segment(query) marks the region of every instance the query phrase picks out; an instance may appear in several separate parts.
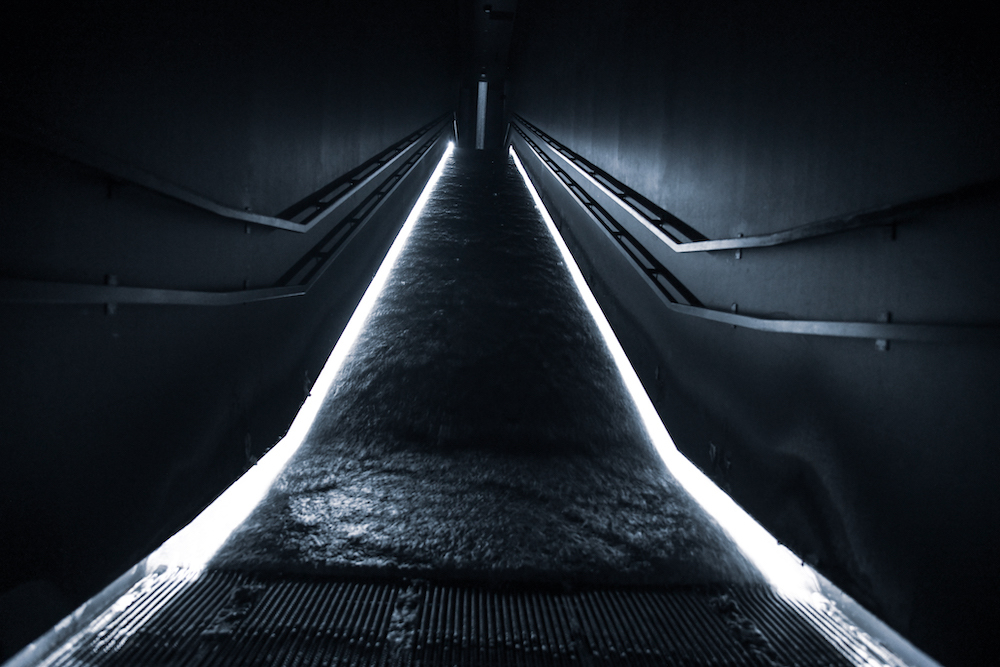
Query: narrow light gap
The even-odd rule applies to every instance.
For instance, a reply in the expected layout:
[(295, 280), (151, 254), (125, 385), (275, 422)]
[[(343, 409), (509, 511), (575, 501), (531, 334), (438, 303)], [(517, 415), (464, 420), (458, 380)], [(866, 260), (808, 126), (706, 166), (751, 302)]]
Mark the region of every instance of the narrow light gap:
[(398, 259), (416, 222), (434, 189), (454, 149), (454, 144), (450, 142), (414, 205), (325, 364), (312, 389), (286, 434), (274, 447), (189, 524), (169, 539), (146, 559), (147, 570), (154, 570), (160, 566), (181, 567), (194, 571), (201, 571), (238, 526), (244, 521), (263, 498), (287, 463), (302, 444), (329, 392), (354, 346)]
[(660, 418), (605, 316), (524, 168), (512, 145), (509, 151), (551, 236), (559, 249), (581, 297), (589, 310), (615, 363), (653, 444), (670, 473), (683, 487), (719, 524), (745, 556), (750, 560), (772, 587), (782, 594), (791, 598), (805, 600), (811, 598), (821, 590), (816, 573), (779, 542), (685, 457), (680, 453)]
[(485, 143), (485, 129), (488, 82), (481, 80), (478, 84), (476, 134), (476, 149), (480, 150), (484, 149)]

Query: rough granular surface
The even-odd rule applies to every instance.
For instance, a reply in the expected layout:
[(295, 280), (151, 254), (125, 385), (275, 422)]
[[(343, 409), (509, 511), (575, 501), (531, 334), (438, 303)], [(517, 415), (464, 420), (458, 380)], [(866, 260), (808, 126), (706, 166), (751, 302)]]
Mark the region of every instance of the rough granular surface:
[(304, 443), (262, 503), (215, 557), (212, 567), (299, 572), (361, 573), (475, 581), (675, 585), (760, 582), (760, 576), (712, 519), (679, 486), (656, 455), (611, 358), (510, 158), (499, 152), (457, 151), (443, 174), (357, 344)]

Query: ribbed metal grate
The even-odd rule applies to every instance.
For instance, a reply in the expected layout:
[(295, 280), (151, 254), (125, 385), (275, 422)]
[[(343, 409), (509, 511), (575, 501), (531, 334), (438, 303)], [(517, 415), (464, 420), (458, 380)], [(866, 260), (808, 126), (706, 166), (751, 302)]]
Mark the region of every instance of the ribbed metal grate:
[(897, 665), (896, 659), (840, 622), (835, 616), (798, 601), (786, 600), (765, 587), (743, 587), (720, 591), (688, 590), (677, 591), (620, 589), (555, 592), (441, 585), (424, 582), (368, 583), (217, 571), (197, 576), (180, 571), (149, 576), (115, 606), (44, 663), (49, 667), (140, 665), (277, 665), (286, 666), (367, 665), (443, 667), (480, 665), (545, 666), (565, 665), (806, 666)]

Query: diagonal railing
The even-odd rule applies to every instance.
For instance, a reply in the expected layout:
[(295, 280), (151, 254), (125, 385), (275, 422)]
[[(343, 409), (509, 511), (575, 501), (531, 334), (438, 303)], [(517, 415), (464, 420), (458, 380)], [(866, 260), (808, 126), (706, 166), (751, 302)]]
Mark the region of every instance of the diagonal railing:
[(6, 120), (0, 127), (0, 133), (32, 145), (52, 154), (100, 172), (117, 182), (131, 184), (196, 207), (206, 212), (234, 220), (301, 233), (307, 232), (349, 200), (353, 193), (376, 180), (388, 170), (432, 129), (453, 118), (453, 113), (447, 113), (415, 131), (395, 144), (275, 216), (265, 215), (233, 208), (76, 140)]
[[(133, 180), (129, 182), (227, 218), (303, 233), (310, 231), (320, 222), (353, 206), (333, 227), (289, 272), (270, 287), (223, 291), (182, 290), (118, 285), (110, 276), (107, 284), (102, 285), (7, 278), (0, 279), (0, 303), (89, 304), (108, 304), (111, 310), (121, 304), (208, 306), (225, 306), (267, 301), (305, 295), (323, 274), (341, 250), (365, 221), (372, 217), (410, 172), (430, 153), (431, 149), (452, 126), (453, 113), (442, 116), (282, 212), (279, 217), (261, 216), (240, 211), (199, 199), (194, 193), (152, 187), (155, 183)], [(83, 162), (116, 178), (125, 178), (129, 171), (119, 163), (106, 169), (99, 164)], [(304, 262), (309, 265), (308, 273), (295, 272)], [(217, 208), (204, 206), (205, 201)]]
[(813, 238), (874, 226), (887, 226), (905, 222), (921, 213), (961, 201), (986, 196), (1000, 192), (1000, 180), (991, 180), (967, 186), (951, 191), (898, 204), (886, 205), (808, 223), (791, 228), (765, 234), (718, 239), (710, 239), (570, 149), (519, 115), (514, 114), (513, 124), (528, 130), (565, 161), (582, 178), (590, 182), (615, 201), (619, 207), (652, 231), (670, 249), (679, 253), (703, 252), (777, 246)]
[[(777, 244), (758, 243), (762, 237), (709, 241), (682, 222), (556, 142), (519, 116), (514, 116), (511, 127), (526, 149), (550, 176), (550, 182), (568, 192), (589, 219), (599, 226), (660, 297), (666, 308), (677, 313), (726, 324), (765, 332), (874, 340), (880, 349), (887, 350), (890, 340), (924, 342), (999, 345), (1000, 327), (954, 324), (893, 323), (889, 321), (863, 322), (766, 318), (705, 307), (687, 286), (683, 285), (618, 219), (623, 213), (636, 219), (655, 231), (672, 249), (698, 243), (700, 250), (715, 250), (724, 248), (704, 247), (706, 243), (750, 242), (746, 247)], [(997, 190), (994, 184), (984, 184), (964, 191), (881, 209), (894, 215), (910, 214), (960, 197), (977, 196)], [(822, 222), (776, 234), (796, 237), (782, 243), (832, 233), (833, 223)], [(598, 186), (602, 202), (593, 196), (588, 188), (580, 184), (585, 179)], [(863, 224), (888, 224), (887, 218), (869, 214)], [(837, 231), (844, 231), (863, 225), (845, 222)], [(639, 202), (647, 212), (643, 214), (632, 202)], [(617, 205), (617, 217), (606, 204)], [(566, 167), (575, 167), (577, 173), (573, 173)]]

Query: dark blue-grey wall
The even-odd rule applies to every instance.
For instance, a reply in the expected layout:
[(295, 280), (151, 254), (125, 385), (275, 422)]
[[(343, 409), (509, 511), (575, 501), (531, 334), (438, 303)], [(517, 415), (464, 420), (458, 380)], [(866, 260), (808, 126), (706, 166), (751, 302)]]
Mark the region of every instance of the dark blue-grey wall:
[[(121, 306), (111, 315), (103, 305), (0, 304), (0, 658), (8, 656), (148, 553), (205, 505), (284, 433), (428, 174), (425, 164), (400, 194), (377, 215), (306, 297), (278, 302), (221, 307)], [(166, 3), (113, 2), (87, 6), (42, 2), (5, 16), (0, 29), (0, 103), (5, 127), (71, 139), (234, 208), (274, 215), (457, 105), (458, 81), (456, 3), (182, 2)], [(236, 290), (269, 286), (326, 233), (302, 235), (219, 218), (54, 155), (0, 133), (0, 272), (6, 278), (103, 284), (109, 274), (126, 286), (200, 290)]]
[[(691, 3), (540, 0), (520, 6), (512, 49), (508, 107), (711, 239), (762, 234), (879, 206), (898, 204), (1000, 177), (1000, 91), (995, 19), (979, 3), (823, 3), (714, 1)], [(883, 352), (873, 342), (754, 332), (670, 313), (623, 275), (591, 231), (565, 229), (587, 275), (679, 447), (779, 538), (914, 642), (947, 664), (981, 664), (995, 656), (996, 642), (987, 625), (1000, 584), (998, 571), (1000, 504), (996, 491), (1000, 354), (995, 347), (894, 342)], [(774, 248), (674, 255), (667, 266), (707, 307), (762, 317), (876, 322), (888, 312), (892, 322), (995, 326), (1000, 270), (999, 206), (995, 192), (917, 214), (893, 227), (870, 228)]]

